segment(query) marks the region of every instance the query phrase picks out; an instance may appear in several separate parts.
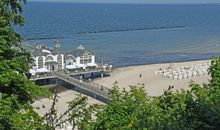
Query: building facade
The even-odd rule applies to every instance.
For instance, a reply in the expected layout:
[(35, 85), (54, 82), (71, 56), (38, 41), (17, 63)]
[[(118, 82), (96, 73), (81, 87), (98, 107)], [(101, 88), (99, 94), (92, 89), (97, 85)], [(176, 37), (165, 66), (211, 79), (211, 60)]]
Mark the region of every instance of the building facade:
[(54, 48), (53, 49), (49, 49), (44, 46), (40, 44), (36, 44), (34, 52), (32, 54), (34, 60), (33, 69), (46, 69), (50, 71), (54, 71), (63, 70), (65, 65), (64, 62), (64, 54), (62, 52), (61, 46), (59, 41), (57, 40)]
[(54, 48), (52, 49), (46, 48), (44, 45), (40, 44), (36, 44), (34, 51), (32, 54), (34, 61), (31, 71), (32, 75), (34, 75), (37, 73), (46, 73), (52, 71), (53, 71), (68, 70), (66, 71), (81, 69), (93, 68), (98, 67), (98, 66), (95, 61), (95, 54), (89, 49), (88, 49), (81, 45), (74, 49), (68, 53), (64, 54), (62, 51), (60, 42), (57, 40)]
[(66, 68), (69, 69), (78, 69), (82, 68), (84, 69), (88, 67), (97, 67), (97, 65), (95, 61), (95, 55), (91, 50), (84, 47), (84, 46), (81, 45), (79, 46), (68, 53), (67, 52), (66, 59)]

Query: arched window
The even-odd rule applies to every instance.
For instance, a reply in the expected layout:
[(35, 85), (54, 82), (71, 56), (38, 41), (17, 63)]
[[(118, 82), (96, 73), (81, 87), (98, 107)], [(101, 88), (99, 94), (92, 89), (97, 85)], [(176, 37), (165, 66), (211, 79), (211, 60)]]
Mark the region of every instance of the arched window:
[(43, 57), (39, 57), (38, 60), (38, 68), (43, 68)]
[(52, 56), (48, 56), (46, 59), (46, 61), (53, 61), (54, 60)]
[(76, 61), (74, 56), (70, 55), (68, 55), (66, 61), (67, 65), (73, 65)]
[(62, 56), (60, 55), (57, 56), (58, 69), (61, 70), (62, 68), (62, 64), (63, 60), (62, 62)]

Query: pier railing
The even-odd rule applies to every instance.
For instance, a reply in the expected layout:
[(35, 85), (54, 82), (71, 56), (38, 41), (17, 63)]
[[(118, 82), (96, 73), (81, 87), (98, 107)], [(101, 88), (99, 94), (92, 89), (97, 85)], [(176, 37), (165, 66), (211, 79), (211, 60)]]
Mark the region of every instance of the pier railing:
[(102, 68), (88, 68), (90, 69), (82, 70), (71, 70), (65, 71), (63, 72), (69, 75), (77, 75), (91, 73), (101, 72), (108, 73), (112, 71), (110, 70), (105, 70)]
[(104, 86), (93, 83), (90, 83), (84, 82), (81, 80), (79, 80), (75, 78), (69, 76), (62, 73), (56, 72), (54, 72), (54, 73), (58, 79), (60, 79), (71, 84), (87, 91), (95, 95), (99, 96), (103, 98), (108, 99), (108, 92), (109, 92), (108, 88), (104, 87)]
[(56, 77), (55, 73), (51, 72), (49, 73), (42, 74), (32, 75), (30, 79), (31, 80), (35, 81), (38, 80), (47, 79), (56, 78)]
[(65, 73), (62, 71), (58, 72), (53, 72), (31, 76), (31, 78), (30, 79), (35, 81), (38, 80), (48, 79), (55, 78), (62, 80), (75, 86), (81, 89), (85, 90), (91, 94), (92, 94), (94, 98), (100, 97), (106, 101), (108, 100), (109, 89), (105, 87), (104, 86), (89, 82), (85, 82), (82, 80), (80, 80), (70, 76), (70, 75)]
[(56, 78), (55, 72), (56, 73), (62, 73), (66, 75), (70, 75), (74, 76), (78, 75), (82, 75), (90, 73), (95, 73), (99, 72), (106, 73), (110, 72), (112, 70), (104, 70), (101, 68), (93, 68), (95, 69), (80, 70), (72, 71), (68, 71), (68, 72), (64, 70), (60, 71), (56, 71), (41, 73), (35, 74), (37, 75), (32, 75), (30, 78), (30, 80), (36, 81), (37, 80), (47, 79)]

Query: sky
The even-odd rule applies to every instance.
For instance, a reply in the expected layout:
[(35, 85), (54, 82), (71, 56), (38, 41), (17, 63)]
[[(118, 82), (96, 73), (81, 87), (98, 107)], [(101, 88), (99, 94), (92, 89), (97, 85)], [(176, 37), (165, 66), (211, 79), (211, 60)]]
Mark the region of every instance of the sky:
[(220, 0), (28, 0), (31, 1), (42, 1), (46, 2), (44, 1), (53, 2), (70, 2), (85, 3), (139, 3), (137, 4), (142, 3), (220, 3)]

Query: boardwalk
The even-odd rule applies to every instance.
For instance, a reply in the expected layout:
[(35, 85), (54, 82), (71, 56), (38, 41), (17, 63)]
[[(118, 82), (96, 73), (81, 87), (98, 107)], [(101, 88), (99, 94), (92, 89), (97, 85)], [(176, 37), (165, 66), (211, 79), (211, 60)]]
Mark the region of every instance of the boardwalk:
[(107, 88), (103, 86), (97, 85), (98, 84), (84, 82), (75, 78), (69, 76), (62, 73), (56, 72), (54, 72), (57, 78), (64, 81), (69, 83), (80, 88), (89, 92), (93, 94), (95, 99), (97, 95), (98, 96), (99, 96), (105, 99), (106, 101), (108, 98), (108, 90), (109, 92), (108, 88)]
[(54, 72), (48, 73), (44, 75), (34, 76), (36, 77), (32, 76), (31, 79), (32, 80), (41, 80), (45, 79), (56, 78), (63, 81), (68, 83), (76, 87), (82, 89), (80, 90), (84, 90), (88, 92), (89, 93), (83, 93), (91, 96), (92, 94), (92, 97), (99, 100), (103, 102), (107, 102), (108, 100), (108, 95), (109, 89), (103, 86), (93, 83), (83, 82), (85, 81), (80, 80), (70, 76), (71, 75), (66, 74), (61, 71), (62, 72)]

